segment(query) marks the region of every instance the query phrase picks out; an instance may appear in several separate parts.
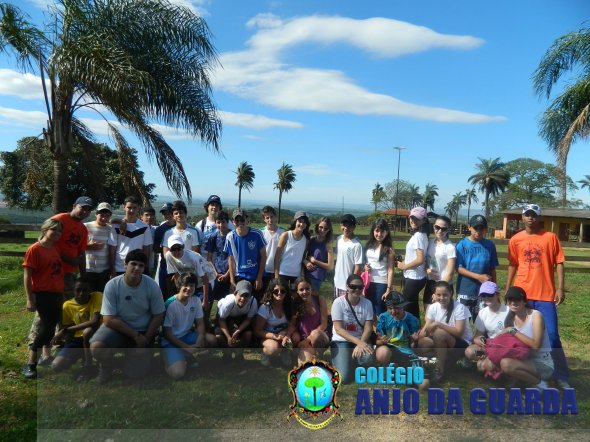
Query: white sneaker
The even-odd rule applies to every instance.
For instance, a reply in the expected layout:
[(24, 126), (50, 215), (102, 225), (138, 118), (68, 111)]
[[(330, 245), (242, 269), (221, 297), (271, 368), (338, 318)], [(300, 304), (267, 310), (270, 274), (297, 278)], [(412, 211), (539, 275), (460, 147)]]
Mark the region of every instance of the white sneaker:
[(536, 383), (535, 388), (542, 392), (548, 388), (549, 388), (549, 386), (547, 382), (543, 380), (542, 380), (537, 384)]
[(260, 361), (262, 366), (263, 365), (265, 367), (269, 367), (271, 362), (270, 357), (269, 355), (263, 353)]
[(559, 379), (558, 381), (557, 379), (557, 383), (559, 387), (559, 388), (564, 389), (568, 388), (572, 388), (568, 381), (567, 381), (563, 379)]

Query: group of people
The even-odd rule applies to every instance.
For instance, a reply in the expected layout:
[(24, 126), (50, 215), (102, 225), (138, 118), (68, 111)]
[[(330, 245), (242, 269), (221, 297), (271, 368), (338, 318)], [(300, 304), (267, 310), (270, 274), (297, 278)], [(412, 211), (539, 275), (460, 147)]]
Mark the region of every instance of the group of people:
[[(258, 345), (262, 348), (261, 365), (268, 366), (276, 360), (287, 366), (321, 356), (329, 346), (331, 359), (346, 384), (352, 380), (356, 364), (387, 364), (420, 365), (423, 355), (437, 356), (432, 381), (439, 382), (444, 376), (449, 354), (464, 353), (463, 362), (475, 361), (480, 371), (501, 373), (544, 388), (551, 375), (567, 388), (568, 371), (557, 328), (556, 305), (564, 300), (563, 253), (556, 236), (540, 227), (541, 208), (533, 204), (522, 209), (525, 229), (510, 240), (506, 306), (501, 305), (495, 272), (498, 262), (494, 243), (486, 239), (487, 220), (479, 214), (469, 220), (470, 235), (454, 246), (449, 239), (450, 220), (444, 216), (435, 217), (432, 239), (427, 211), (419, 206), (411, 210), (409, 220), (412, 232), (403, 257), (395, 252), (388, 222), (380, 218), (373, 223), (365, 247), (354, 233), (358, 220), (349, 213), (340, 218), (340, 234), (335, 240), (331, 219), (320, 217), (313, 229), (307, 212), (297, 211), (287, 231), (277, 225), (275, 209), (268, 205), (261, 210), (265, 225), (261, 230), (250, 227), (247, 211), (237, 208), (229, 217), (217, 195), (211, 195), (203, 205), (207, 216), (192, 226), (187, 222), (187, 207), (181, 200), (161, 206), (162, 224), (154, 226), (155, 211), (150, 208), (140, 211), (140, 202), (132, 196), (125, 199), (123, 219), (112, 219), (112, 207), (102, 202), (95, 209), (96, 221), (82, 223), (95, 206), (90, 198), (80, 196), (69, 213), (56, 215), (42, 224), (40, 240), (28, 249), (23, 265), (27, 308), (38, 313), (32, 329), (28, 364), (22, 369), (25, 377), (35, 378), (39, 350), (44, 348), (40, 363), (49, 360), (50, 345), (61, 343), (61, 349), (51, 364), (55, 370), (63, 370), (83, 357), (80, 378), (96, 376), (99, 383), (111, 379), (115, 352), (128, 348), (124, 372), (131, 377), (144, 376), (150, 368), (151, 352), (144, 350), (159, 343), (167, 374), (176, 379), (184, 376), (193, 356), (206, 347), (225, 347), (223, 359), (240, 365), (244, 359), (243, 348)], [(508, 358), (495, 363), (486, 354), (486, 340), (507, 332), (533, 350), (528, 360)], [(331, 312), (320, 290), (330, 270), (334, 270), (334, 291)], [(394, 268), (403, 270), (401, 293), (394, 289)], [(419, 294), (423, 290), (424, 323), (421, 327)], [(555, 268), (559, 277), (556, 289), (552, 278)], [(216, 316), (210, 316), (216, 302)], [(475, 324), (475, 339), (470, 321)]]

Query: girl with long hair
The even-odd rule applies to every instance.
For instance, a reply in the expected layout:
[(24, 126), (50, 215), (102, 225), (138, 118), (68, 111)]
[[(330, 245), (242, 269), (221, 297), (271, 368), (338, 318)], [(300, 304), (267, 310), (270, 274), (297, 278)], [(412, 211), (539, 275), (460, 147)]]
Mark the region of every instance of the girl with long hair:
[(368, 240), (365, 249), (365, 271), (370, 273), (370, 283), (366, 290), (365, 295), (373, 305), (375, 313), (378, 316), (386, 310), (384, 302), (385, 297), (394, 289), (393, 284), (395, 256), (395, 252), (392, 242), (389, 226), (385, 219), (379, 217), (372, 225)]

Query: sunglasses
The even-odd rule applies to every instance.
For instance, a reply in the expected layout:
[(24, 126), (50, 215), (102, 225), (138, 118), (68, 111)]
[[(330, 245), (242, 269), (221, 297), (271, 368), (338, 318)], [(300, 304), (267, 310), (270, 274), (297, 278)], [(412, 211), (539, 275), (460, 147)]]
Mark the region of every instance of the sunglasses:
[(361, 290), (365, 287), (363, 285), (349, 284), (348, 287), (352, 290)]
[(434, 225), (434, 229), (438, 231), (446, 232), (448, 231), (448, 227), (443, 227), (438, 225)]
[(273, 290), (273, 294), (277, 295), (281, 295), (286, 294), (286, 291), (284, 290)]
[(182, 250), (185, 248), (182, 246), (175, 246), (169, 249), (171, 250), (169, 251), (173, 252), (177, 252)]

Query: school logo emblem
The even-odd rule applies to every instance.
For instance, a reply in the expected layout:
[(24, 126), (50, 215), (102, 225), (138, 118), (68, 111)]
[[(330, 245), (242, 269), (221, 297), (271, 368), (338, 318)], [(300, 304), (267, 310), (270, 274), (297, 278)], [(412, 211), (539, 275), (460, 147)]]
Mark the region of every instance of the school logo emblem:
[(342, 417), (338, 411), (339, 407), (336, 402), (336, 393), (341, 381), (340, 374), (335, 368), (323, 361), (319, 361), (314, 358), (289, 372), (288, 381), (293, 397), (293, 403), (290, 407), (291, 411), (287, 419), (294, 417), (300, 423), (307, 428), (315, 430), (323, 428), (336, 416)]
[(250, 250), (255, 250), (256, 246), (256, 241), (252, 240), (251, 241), (247, 241), (249, 242), (247, 243)]

